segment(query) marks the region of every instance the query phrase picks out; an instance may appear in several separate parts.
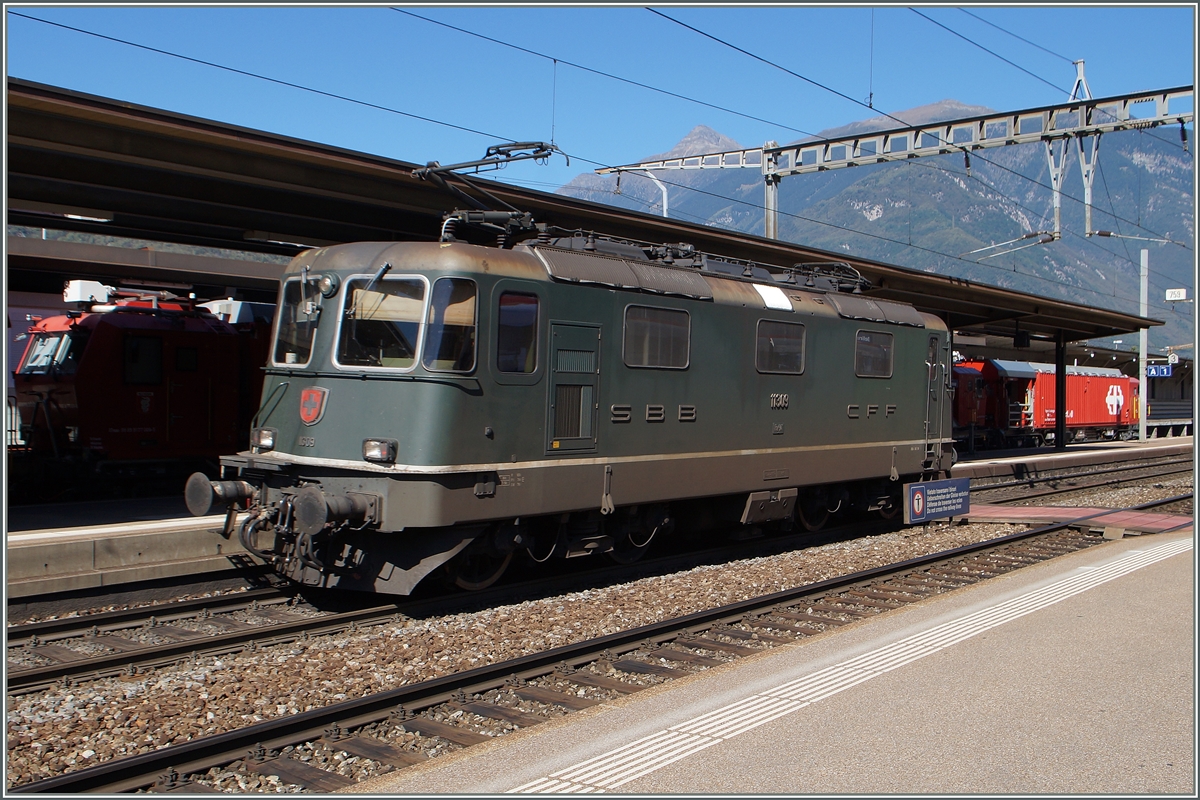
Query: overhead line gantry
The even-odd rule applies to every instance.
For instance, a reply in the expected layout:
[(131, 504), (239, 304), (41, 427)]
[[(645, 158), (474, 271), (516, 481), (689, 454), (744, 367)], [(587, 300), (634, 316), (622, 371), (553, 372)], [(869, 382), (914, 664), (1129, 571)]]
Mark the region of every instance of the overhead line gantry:
[[(970, 151), (1043, 141), (1050, 168), (1054, 213), (1053, 239), (1061, 236), (1061, 187), (1065, 171), (1067, 142), (1073, 140), (1077, 146), (1085, 189), (1085, 224), (1088, 236), (1096, 233), (1091, 226), (1091, 196), (1100, 134), (1151, 128), (1172, 124), (1180, 124), (1181, 138), (1187, 149), (1186, 124), (1193, 121), (1191, 86), (1092, 99), (1080, 72), (1068, 103), (999, 114), (991, 114), (929, 124), (825, 139), (812, 139), (781, 146), (769, 141), (761, 147), (671, 158), (599, 169), (595, 173), (603, 175), (639, 171), (759, 168), (764, 180), (765, 238), (778, 239), (778, 189), (780, 181), (787, 176), (963, 152), (969, 174)], [(1150, 103), (1154, 109), (1150, 115), (1134, 116)]]

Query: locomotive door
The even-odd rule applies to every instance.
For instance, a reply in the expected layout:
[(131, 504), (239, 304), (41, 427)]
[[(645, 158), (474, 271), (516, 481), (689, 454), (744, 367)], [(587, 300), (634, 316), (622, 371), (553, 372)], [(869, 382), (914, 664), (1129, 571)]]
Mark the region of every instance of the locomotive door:
[(937, 463), (943, 431), (944, 419), (943, 408), (944, 404), (943, 400), (944, 366), (939, 356), (939, 337), (930, 335), (928, 342), (927, 359), (927, 404), (925, 416), (925, 464), (928, 469)]
[(597, 443), (597, 415), (598, 411), (600, 327), (587, 325), (552, 323), (550, 341), (550, 372), (547, 421), (547, 452), (554, 452), (595, 450)]
[(169, 340), (170, 360), (166, 361), (165, 379), (166, 383), (167, 442), (174, 452), (188, 456), (212, 447), (214, 440), (214, 376), (211, 371), (213, 365), (206, 359), (197, 337), (183, 335)]

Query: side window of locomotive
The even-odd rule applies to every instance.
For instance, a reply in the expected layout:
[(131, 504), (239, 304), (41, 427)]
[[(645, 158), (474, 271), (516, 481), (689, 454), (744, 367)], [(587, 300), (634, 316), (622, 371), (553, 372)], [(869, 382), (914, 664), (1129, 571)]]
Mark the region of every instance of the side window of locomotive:
[(804, 367), (805, 328), (803, 324), (790, 323), (768, 320), (759, 320), (757, 331), (756, 366), (760, 373), (802, 374)]
[(893, 334), (867, 330), (859, 330), (856, 335), (855, 360), (855, 373), (858, 377), (891, 378), (893, 369)]
[(476, 284), (473, 280), (457, 278), (440, 278), (434, 284), (431, 293), (422, 363), (429, 371), (468, 372), (474, 369), (476, 340)]
[(162, 339), (158, 337), (136, 336), (126, 336), (124, 344), (124, 376), (126, 385), (149, 385), (160, 384), (162, 377)]
[(276, 364), (304, 366), (310, 360), (314, 336), (320, 312), (316, 302), (319, 293), (313, 288), (306, 289), (302, 281), (295, 279), (285, 282), (279, 308), (279, 325), (273, 359)]
[(418, 278), (391, 278), (380, 280), (364, 277), (347, 280), (344, 311), (341, 318), (335, 362), (343, 367), (373, 367), (405, 370), (414, 366), (424, 310), (425, 282)]
[(504, 292), (499, 299), (497, 339), (497, 368), (502, 373), (532, 373), (536, 368), (537, 351), (538, 299), (537, 295), (509, 292)]
[(626, 308), (624, 331), (624, 363), (630, 367), (674, 369), (686, 369), (689, 364), (690, 330), (690, 316), (687, 311), (631, 305)]

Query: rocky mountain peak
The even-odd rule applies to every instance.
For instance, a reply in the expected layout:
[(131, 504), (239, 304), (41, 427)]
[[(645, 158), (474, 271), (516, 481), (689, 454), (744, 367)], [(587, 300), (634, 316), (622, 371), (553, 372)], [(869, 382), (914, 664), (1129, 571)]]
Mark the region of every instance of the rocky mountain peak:
[(704, 125), (697, 125), (670, 150), (665, 153), (648, 156), (644, 160), (655, 160), (743, 149), (743, 146), (734, 140)]

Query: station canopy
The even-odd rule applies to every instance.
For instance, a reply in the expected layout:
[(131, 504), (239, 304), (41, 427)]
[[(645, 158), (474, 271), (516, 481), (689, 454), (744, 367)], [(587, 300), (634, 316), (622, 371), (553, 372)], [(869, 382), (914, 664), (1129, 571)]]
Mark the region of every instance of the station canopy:
[[(431, 241), (439, 235), (444, 213), (462, 204), (443, 189), (412, 174), (422, 166), (9, 78), (7, 98), (7, 218), (10, 225), (85, 232), (97, 235), (289, 256), (306, 247), (353, 241)], [(1011, 337), (1018, 332), (1043, 341), (1075, 341), (1135, 331), (1162, 322), (819, 250), (748, 234), (693, 224), (489, 181), (478, 182), (496, 197), (551, 226), (652, 243), (689, 243), (701, 251), (768, 265), (846, 262), (873, 284), (864, 296), (876, 300), (904, 302), (941, 317), (952, 329), (973, 335)], [(57, 291), (65, 277), (135, 278), (273, 291), (280, 263), (241, 261), (234, 257), (168, 253), (9, 235), (5, 240), (10, 291)]]

